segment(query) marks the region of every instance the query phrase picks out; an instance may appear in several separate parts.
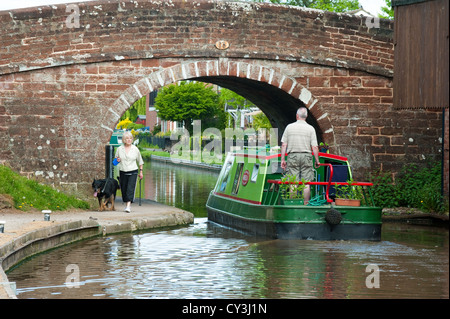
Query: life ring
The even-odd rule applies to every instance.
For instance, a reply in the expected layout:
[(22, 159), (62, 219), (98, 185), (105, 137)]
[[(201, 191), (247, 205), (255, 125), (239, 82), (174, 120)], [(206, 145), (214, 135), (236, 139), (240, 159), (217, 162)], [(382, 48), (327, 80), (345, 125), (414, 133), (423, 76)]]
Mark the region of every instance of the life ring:
[(332, 208), (326, 212), (325, 219), (328, 224), (333, 225), (337, 225), (341, 222), (342, 218), (342, 214), (337, 210), (333, 208)]

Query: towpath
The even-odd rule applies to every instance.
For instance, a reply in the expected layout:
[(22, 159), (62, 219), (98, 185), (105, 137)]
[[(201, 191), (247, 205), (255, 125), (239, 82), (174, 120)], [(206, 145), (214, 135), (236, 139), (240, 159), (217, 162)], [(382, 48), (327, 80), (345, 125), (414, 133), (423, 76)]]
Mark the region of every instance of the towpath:
[[(148, 200), (143, 200), (140, 207), (137, 202), (133, 204), (131, 213), (124, 212), (124, 206), (120, 201), (116, 201), (116, 211), (55, 211), (51, 213), (49, 222), (44, 220), (44, 215), (41, 211), (27, 212), (4, 210), (0, 210), (0, 221), (4, 222), (4, 232), (0, 234), (0, 298), (14, 298), (6, 276), (2, 267), (6, 267), (11, 263), (4, 261), (10, 256), (35, 242), (57, 237), (72, 231), (72, 241), (79, 239), (73, 230), (84, 228), (90, 228), (90, 234), (102, 235), (151, 229), (170, 226), (187, 225), (193, 222), (194, 217), (192, 213), (173, 207)], [(51, 243), (43, 250), (53, 248)]]

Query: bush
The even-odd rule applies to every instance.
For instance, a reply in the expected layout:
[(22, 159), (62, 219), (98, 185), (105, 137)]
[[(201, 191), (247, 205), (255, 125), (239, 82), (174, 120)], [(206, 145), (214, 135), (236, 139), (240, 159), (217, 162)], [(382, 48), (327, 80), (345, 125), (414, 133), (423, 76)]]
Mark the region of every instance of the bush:
[(392, 174), (388, 172), (381, 172), (377, 171), (371, 175), (369, 179), (374, 185), (372, 188), (372, 195), (376, 206), (383, 207), (383, 208), (398, 207), (400, 206), (400, 195), (398, 194), (396, 186), (393, 181)]
[(374, 199), (376, 205), (382, 207), (408, 207), (419, 208), (429, 212), (445, 212), (444, 199), (441, 194), (441, 164), (438, 162), (425, 167), (421, 168), (413, 164), (405, 165), (396, 178), (395, 184), (391, 172), (376, 172), (371, 175), (370, 179), (374, 184), (372, 192)]
[(165, 157), (170, 157), (170, 153), (163, 151), (158, 151), (142, 150), (141, 152), (141, 156), (145, 159), (150, 159), (151, 157), (151, 155), (155, 155)]
[(141, 129), (145, 127), (143, 124), (131, 123), (126, 127), (128, 131), (129, 130), (136, 130)]
[(132, 124), (132, 122), (127, 118), (121, 121), (117, 124), (116, 129), (127, 129), (130, 124)]

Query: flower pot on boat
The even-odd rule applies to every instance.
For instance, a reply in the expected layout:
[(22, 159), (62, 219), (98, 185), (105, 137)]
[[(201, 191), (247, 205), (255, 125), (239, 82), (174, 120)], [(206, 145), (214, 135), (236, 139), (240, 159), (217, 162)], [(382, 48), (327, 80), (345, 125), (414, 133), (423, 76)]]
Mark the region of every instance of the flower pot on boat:
[(361, 206), (361, 200), (359, 199), (350, 199), (336, 198), (335, 200), (335, 204), (338, 206), (350, 206), (357, 207)]

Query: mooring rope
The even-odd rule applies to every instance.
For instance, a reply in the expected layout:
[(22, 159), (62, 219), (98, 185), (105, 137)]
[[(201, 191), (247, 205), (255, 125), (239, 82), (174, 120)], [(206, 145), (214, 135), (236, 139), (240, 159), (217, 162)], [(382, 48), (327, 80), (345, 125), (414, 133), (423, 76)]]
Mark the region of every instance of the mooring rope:
[(322, 199), (320, 195), (318, 195), (311, 199), (310, 200), (307, 206), (321, 206), (326, 204), (327, 203), (326, 199)]

